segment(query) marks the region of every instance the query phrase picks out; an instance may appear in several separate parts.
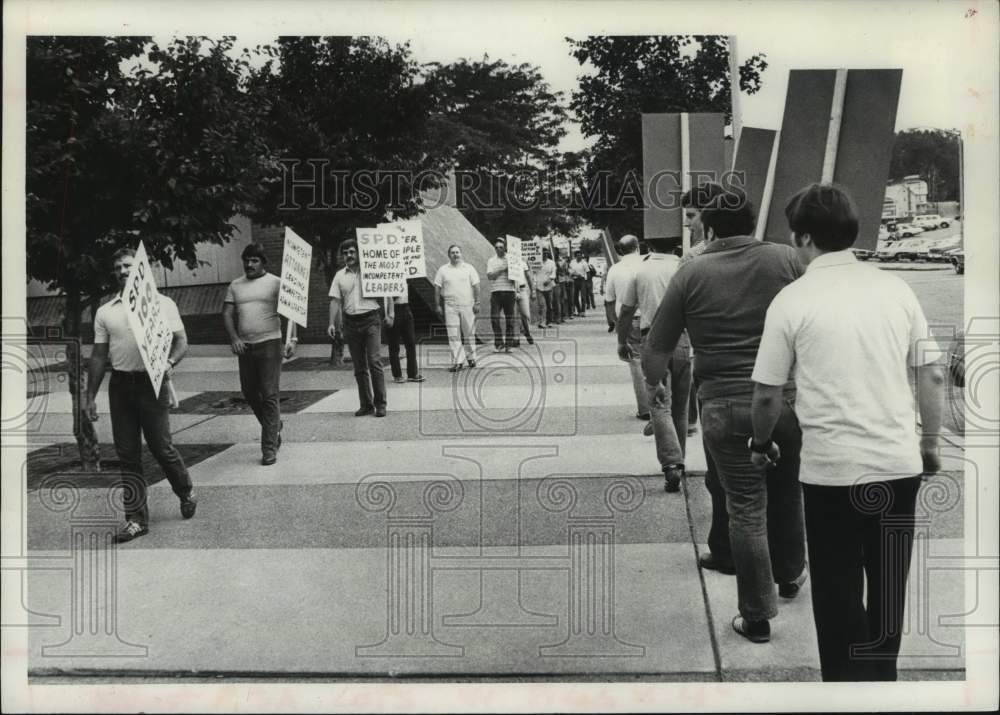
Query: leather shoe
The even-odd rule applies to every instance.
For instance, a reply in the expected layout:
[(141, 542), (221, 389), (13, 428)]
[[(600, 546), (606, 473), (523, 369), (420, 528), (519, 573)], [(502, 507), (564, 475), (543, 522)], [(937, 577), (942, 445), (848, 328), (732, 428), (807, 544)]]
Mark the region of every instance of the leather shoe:
[(188, 497), (180, 501), (180, 510), (181, 514), (184, 519), (190, 519), (195, 515), (197, 504), (197, 502), (192, 495), (188, 495)]
[(665, 483), (665, 491), (669, 493), (675, 493), (680, 491), (680, 481), (684, 473), (684, 469), (683, 465), (675, 465), (664, 469)]
[(735, 568), (731, 559), (727, 560), (717, 558), (712, 552), (707, 552), (699, 555), (698, 562), (700, 567), (704, 569), (713, 570), (726, 575), (735, 575)]
[(752, 621), (746, 619), (740, 616), (736, 616), (732, 622), (732, 626), (735, 632), (754, 643), (767, 643), (770, 639), (770, 626), (768, 620)]
[(647, 437), (653, 435), (655, 431), (652, 421), (649, 422), (647, 422), (643, 429), (643, 435)]
[(276, 463), (276, 455), (272, 453), (273, 454), (266, 454), (262, 457), (261, 461), (261, 465), (266, 466), (270, 466)]
[(649, 421), (651, 416), (649, 412), (642, 413), (638, 412), (636, 414), (636, 418), (641, 420), (648, 421)]
[(782, 598), (791, 599), (795, 598), (798, 594), (807, 577), (807, 570), (803, 569), (802, 573), (794, 580), (790, 582), (778, 583), (778, 593)]
[(382, 406), (376, 407), (374, 411), (375, 417), (386, 417), (386, 408)]
[(356, 417), (360, 417), (373, 414), (375, 411), (374, 407), (369, 406), (367, 407), (362, 407), (357, 410), (354, 414)]

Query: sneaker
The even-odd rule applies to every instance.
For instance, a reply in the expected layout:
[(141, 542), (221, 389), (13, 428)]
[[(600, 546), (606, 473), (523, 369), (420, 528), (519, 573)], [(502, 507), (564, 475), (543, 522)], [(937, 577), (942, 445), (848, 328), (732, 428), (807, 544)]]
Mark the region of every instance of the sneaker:
[(735, 568), (731, 559), (724, 559), (717, 557), (711, 552), (699, 554), (698, 561), (699, 566), (703, 569), (713, 570), (726, 575), (735, 575)]
[(385, 417), (387, 413), (386, 411), (386, 407), (380, 406), (381, 407), (376, 407), (374, 413), (376, 417)]
[(180, 501), (180, 510), (181, 514), (184, 519), (190, 519), (195, 515), (197, 504), (192, 493)]
[(424, 376), (418, 374), (417, 376), (407, 378), (408, 383), (409, 382), (419, 383), (425, 381), (425, 377), (422, 377)]
[(807, 570), (803, 569), (802, 573), (794, 580), (790, 582), (778, 583), (778, 593), (782, 598), (791, 599), (796, 597), (807, 578)]
[(261, 465), (266, 466), (272, 465), (276, 463), (276, 455), (272, 453), (263, 455), (261, 459)]
[(690, 425), (687, 430), (687, 436), (690, 437), (694, 436), (697, 432), (697, 425)]
[(653, 435), (655, 430), (654, 429), (654, 424), (650, 421), (644, 426), (643, 431), (643, 435), (647, 437)]
[(357, 410), (354, 414), (356, 417), (360, 417), (370, 415), (374, 413), (375, 411), (374, 407), (370, 406), (363, 406)]
[(125, 524), (116, 534), (114, 539), (116, 543), (125, 543), (148, 533), (148, 527), (137, 522), (129, 520)]
[(455, 373), (461, 370), (463, 366), (459, 363), (460, 364), (455, 364), (448, 368), (449, 373), (450, 372)]
[(541, 323), (538, 326), (539, 329), (542, 330), (546, 329), (547, 326)]
[(394, 376), (393, 381), (398, 384), (403, 384), (407, 382), (408, 381), (404, 378), (400, 376), (401, 377), (395, 377)]
[(732, 622), (732, 626), (735, 632), (754, 643), (767, 643), (770, 639), (770, 626), (768, 620), (754, 621), (747, 620), (740, 616), (736, 616)]
[(476, 361), (472, 359), (468, 359), (468, 365), (471, 369), (476, 367)]
[(494, 346), (493, 351), (495, 353), (499, 353), (504, 351), (505, 350), (505, 346), (501, 345), (498, 345)]
[(680, 486), (681, 478), (684, 473), (684, 469), (683, 465), (674, 465), (664, 469), (665, 483), (665, 491), (669, 493), (675, 493), (680, 491)]
[(635, 416), (638, 419), (646, 421), (649, 421), (651, 417), (650, 413), (648, 412), (643, 413), (637, 412)]
[(534, 340), (532, 336), (531, 335), (527, 335), (526, 337), (526, 341), (528, 345), (532, 345), (534, 344)]

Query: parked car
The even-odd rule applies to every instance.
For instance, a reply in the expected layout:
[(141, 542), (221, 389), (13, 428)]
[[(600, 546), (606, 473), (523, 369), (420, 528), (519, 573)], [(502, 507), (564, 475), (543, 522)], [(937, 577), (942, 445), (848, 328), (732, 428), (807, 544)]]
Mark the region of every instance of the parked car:
[(875, 252), (864, 249), (855, 248), (851, 248), (851, 250), (854, 254), (857, 259), (862, 260), (868, 260), (876, 256)]
[(956, 274), (963, 275), (964, 273), (964, 248), (960, 248), (949, 251), (949, 259), (953, 266)]
[(927, 242), (920, 240), (898, 240), (883, 244), (876, 252), (876, 257), (881, 261), (893, 261), (926, 259), (927, 253)]
[(934, 261), (946, 262), (950, 261), (950, 252), (954, 250), (962, 247), (962, 240), (960, 235), (952, 238), (942, 239), (936, 242), (928, 248), (927, 252), (929, 260)]
[(934, 230), (940, 228), (945, 228), (950, 225), (948, 220), (936, 214), (927, 214), (916, 216), (912, 220), (912, 225), (927, 230)]
[(896, 233), (899, 238), (910, 238), (918, 235), (924, 232), (924, 229), (911, 223), (903, 224), (901, 223), (896, 226)]

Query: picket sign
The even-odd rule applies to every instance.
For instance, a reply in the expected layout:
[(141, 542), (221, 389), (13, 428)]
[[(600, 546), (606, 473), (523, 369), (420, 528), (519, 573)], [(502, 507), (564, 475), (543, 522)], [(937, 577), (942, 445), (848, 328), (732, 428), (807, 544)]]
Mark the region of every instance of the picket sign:
[[(139, 349), (146, 371), (150, 378), (155, 394), (159, 396), (165, 373), (169, 366), (168, 359), (173, 340), (173, 333), (163, 318), (159, 295), (144, 245), (140, 240), (122, 295), (129, 326)], [(167, 384), (172, 406), (176, 406), (176, 394), (169, 380)]]
[(414, 278), (426, 278), (427, 276), (422, 225), (419, 219), (377, 224), (377, 229), (385, 238), (386, 245), (396, 245), (400, 246), (407, 279)]
[(303, 327), (307, 325), (309, 286), (312, 258), (312, 246), (286, 226), (283, 252), (281, 278), (278, 300), (278, 313), (287, 318), (286, 345), (290, 345), (293, 332), (293, 323)]

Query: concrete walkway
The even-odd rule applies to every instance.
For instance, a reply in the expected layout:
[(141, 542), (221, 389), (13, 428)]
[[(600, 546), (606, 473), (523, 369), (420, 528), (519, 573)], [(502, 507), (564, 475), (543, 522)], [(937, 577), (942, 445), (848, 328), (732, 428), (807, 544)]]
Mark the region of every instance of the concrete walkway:
[[(697, 568), (697, 554), (704, 549), (710, 505), (701, 477), (705, 464), (698, 435), (688, 440), (688, 476), (681, 494), (665, 494), (651, 438), (642, 437), (626, 366), (618, 361), (602, 317), (592, 315), (537, 335), (536, 344), (505, 355), (483, 349), (478, 369), (448, 374), (441, 345), (421, 345), (424, 384), (389, 384), (388, 418), (352, 417), (357, 401), (351, 370), (285, 370), (282, 387), (294, 410), (284, 412), (284, 443), (276, 467), (259, 466), (258, 427), (251, 415), (211, 406), (238, 389), (236, 365), (226, 346), (197, 346), (175, 378), (183, 406), (171, 419), (181, 449), (205, 443), (218, 447), (190, 467), (200, 505), (193, 521), (182, 521), (168, 484), (152, 472), (150, 534), (124, 546), (106, 547), (118, 516), (105, 490), (67, 475), (61, 491), (51, 481), (29, 493), (24, 606), (30, 623), (30, 667), (33, 678), (96, 677), (201, 678), (219, 675), (259, 678), (339, 677), (547, 678), (737, 681), (819, 679), (808, 582), (796, 600), (782, 600), (770, 645), (752, 645), (732, 633), (729, 623), (736, 610), (736, 579)], [(946, 618), (964, 612), (963, 581), (931, 565), (951, 563), (961, 550), (963, 498), (961, 446), (946, 449), (944, 474), (920, 503), (928, 518), (915, 554), (900, 676), (909, 679), (962, 679), (964, 675), (963, 632)], [(72, 415), (56, 391), (49, 395), (39, 447), (56, 442)], [(302, 346), (299, 358), (327, 355), (325, 346)], [(111, 441), (107, 414), (97, 424), (102, 441)]]

